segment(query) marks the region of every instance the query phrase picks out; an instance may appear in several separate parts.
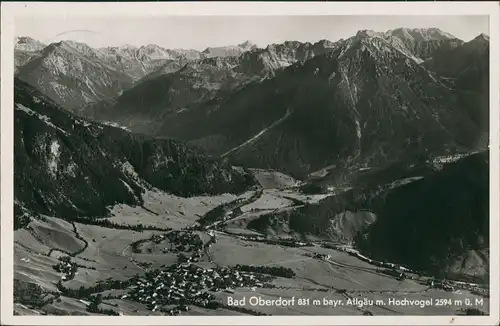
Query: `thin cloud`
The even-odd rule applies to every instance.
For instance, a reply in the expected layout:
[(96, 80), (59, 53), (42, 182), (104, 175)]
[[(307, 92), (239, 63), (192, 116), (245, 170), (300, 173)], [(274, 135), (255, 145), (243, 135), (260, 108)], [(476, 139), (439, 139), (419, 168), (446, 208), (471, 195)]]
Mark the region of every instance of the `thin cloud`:
[(59, 36), (71, 33), (78, 33), (82, 32), (87, 33), (91, 33), (100, 34), (100, 32), (92, 31), (94, 30), (69, 30), (71, 31), (66, 31), (55, 35), (56, 37)]

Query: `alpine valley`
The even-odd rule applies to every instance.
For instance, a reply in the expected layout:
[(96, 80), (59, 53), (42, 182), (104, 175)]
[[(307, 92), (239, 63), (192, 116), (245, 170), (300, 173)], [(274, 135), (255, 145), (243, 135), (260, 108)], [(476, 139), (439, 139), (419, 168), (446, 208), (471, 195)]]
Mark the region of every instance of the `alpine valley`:
[[(27, 36), (15, 39), (14, 114), (14, 314), (25, 315), (444, 315), (489, 314), (489, 37), (482, 34), (467, 42), (436, 28), (420, 29), (400, 28), (383, 32), (361, 30), (346, 39), (309, 42), (290, 41), (260, 47), (246, 40), (237, 45), (189, 49), (167, 49), (157, 45), (94, 48), (71, 40), (45, 44)], [(380, 300), (403, 300), (411, 295), (411, 301), (438, 298), (481, 302), (473, 306), (433, 305), (423, 308), (413, 305), (383, 305)], [(270, 300), (307, 297), (317, 305), (237, 305), (233, 299), (255, 296)]]

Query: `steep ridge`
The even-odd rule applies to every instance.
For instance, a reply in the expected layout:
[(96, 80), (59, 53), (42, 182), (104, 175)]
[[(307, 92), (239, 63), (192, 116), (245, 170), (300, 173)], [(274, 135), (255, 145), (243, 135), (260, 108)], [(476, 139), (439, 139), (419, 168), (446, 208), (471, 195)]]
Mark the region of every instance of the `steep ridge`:
[(205, 101), (209, 101), (216, 97), (221, 97), (250, 82), (274, 76), (275, 72), (296, 62), (307, 60), (317, 54), (321, 54), (332, 50), (335, 44), (327, 41), (321, 41), (316, 43), (286, 42), (282, 44), (273, 44), (264, 49), (258, 49), (246, 43), (238, 47), (246, 49), (240, 56), (223, 55), (219, 57), (212, 57), (189, 62), (179, 70), (172, 73), (176, 68), (177, 62), (173, 67), (168, 64), (143, 78), (133, 87), (111, 102), (102, 103), (94, 108), (90, 114), (94, 119), (116, 121), (136, 131), (143, 132), (155, 133), (156, 129), (149, 125), (148, 121), (156, 121), (160, 119), (170, 119), (170, 114), (175, 112), (188, 110), (192, 106)]
[(355, 36), (343, 42), (332, 51), (295, 64), (278, 73), (275, 78), (248, 84), (229, 95), (204, 104), (195, 110), (181, 113), (165, 122), (162, 130), (163, 134), (194, 142), (217, 156), (230, 151), (282, 118), (288, 110), (292, 112), (286, 120), (269, 130), (257, 140), (232, 152), (228, 158), (237, 165), (265, 168), (276, 168), (295, 177), (303, 177), (308, 173), (333, 164), (340, 165), (364, 164), (375, 165), (421, 153), (431, 153), (437, 155), (451, 151), (467, 151), (476, 148), (481, 132), (471, 120), (466, 109), (449, 88), (415, 60), (409, 50), (404, 51), (394, 46), (384, 38), (363, 30)]
[(16, 37), (15, 41), (14, 52), (14, 60), (15, 70), (22, 66), (41, 53), (41, 52), (46, 45), (32, 38), (28, 37)]
[(181, 196), (190, 196), (198, 194), (239, 193), (256, 183), (252, 177), (179, 142), (166, 139), (157, 139), (131, 134), (121, 129), (90, 122), (73, 116), (54, 102), (27, 84), (15, 78), (14, 169), (16, 227), (22, 227), (33, 214), (44, 214), (69, 219), (80, 216), (98, 217), (107, 215), (107, 207), (116, 203), (125, 203), (133, 206), (143, 204), (141, 195), (144, 190), (153, 187)]
[(122, 90), (132, 86), (133, 82), (131, 77), (118, 71), (100, 59), (98, 52), (83, 44), (72, 42), (59, 42), (50, 45), (43, 49), (42, 54), (19, 69), (17, 76), (25, 82), (39, 89), (46, 95), (64, 107), (76, 113), (80, 111), (83, 106), (95, 101), (116, 96)]

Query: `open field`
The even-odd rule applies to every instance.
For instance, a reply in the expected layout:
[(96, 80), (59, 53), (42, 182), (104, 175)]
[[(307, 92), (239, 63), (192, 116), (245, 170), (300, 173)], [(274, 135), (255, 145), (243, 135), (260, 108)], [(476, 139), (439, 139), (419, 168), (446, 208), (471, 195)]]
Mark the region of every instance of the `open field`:
[(71, 223), (65, 221), (57, 218), (46, 216), (42, 216), (43, 220), (35, 219), (30, 223), (29, 228), (20, 230), (16, 232), (15, 241), (22, 244), (26, 247), (39, 252), (47, 253), (52, 249), (57, 249), (69, 252), (76, 252), (84, 248), (84, 243), (75, 237)]
[(267, 210), (273, 210), (290, 206), (294, 203), (293, 202), (284, 198), (280, 195), (270, 190), (264, 190), (262, 195), (255, 201), (247, 205), (240, 207), (243, 212), (251, 211), (252, 209)]
[(53, 283), (58, 281), (62, 277), (56, 272), (51, 267), (57, 263), (57, 259), (40, 254), (36, 252), (30, 252), (16, 244), (14, 246), (14, 277), (19, 280), (36, 283), (45, 289), (52, 291), (56, 289)]
[[(147, 191), (144, 195), (144, 207), (132, 207), (128, 205), (116, 205), (112, 208), (110, 221), (120, 224), (133, 225), (138, 225), (175, 228), (182, 228), (193, 223), (210, 210), (223, 203), (230, 202), (238, 197), (231, 194), (226, 194), (218, 196), (205, 196), (186, 198), (179, 197), (159, 191)], [(243, 194), (242, 197), (248, 194)]]
[(298, 181), (289, 176), (279, 172), (260, 169), (250, 169), (253, 173), (255, 177), (262, 187), (266, 189), (276, 189), (289, 187), (298, 185)]

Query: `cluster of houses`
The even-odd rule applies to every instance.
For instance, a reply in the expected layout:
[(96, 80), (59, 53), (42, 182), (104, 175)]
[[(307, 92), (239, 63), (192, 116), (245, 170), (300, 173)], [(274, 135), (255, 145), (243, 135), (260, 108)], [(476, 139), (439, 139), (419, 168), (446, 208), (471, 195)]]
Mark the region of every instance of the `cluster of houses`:
[(442, 289), (446, 291), (453, 291), (456, 289), (460, 289), (469, 291), (474, 294), (484, 296), (488, 296), (488, 290), (475, 283), (470, 283), (459, 281), (448, 280), (428, 279), (425, 284), (433, 288)]
[(201, 250), (198, 250), (191, 255), (189, 256), (184, 255), (183, 253), (179, 253), (177, 257), (179, 263), (188, 263), (195, 262), (195, 263), (200, 261), (202, 254)]
[(191, 252), (199, 250), (203, 246), (203, 242), (197, 234), (190, 232), (177, 231), (173, 231), (166, 234), (167, 239), (171, 242), (172, 247), (171, 251), (178, 252)]
[(437, 289), (441, 289), (447, 291), (454, 291), (454, 288), (451, 283), (446, 280), (440, 280), (432, 279), (428, 279), (426, 283), (429, 287)]
[(53, 267), (54, 270), (60, 273), (64, 274), (61, 278), (62, 281), (68, 281), (72, 279), (73, 279), (76, 274), (78, 269), (78, 265), (76, 263), (72, 262), (70, 257), (66, 256), (59, 258), (59, 262), (55, 265)]
[(313, 259), (314, 258), (322, 260), (329, 260), (331, 257), (331, 255), (327, 254), (316, 253), (313, 255)]
[(385, 268), (387, 269), (383, 269), (379, 270), (379, 272), (387, 275), (395, 277), (400, 281), (404, 280), (411, 277), (408, 276), (407, 273), (404, 272), (400, 270), (395, 269), (391, 269)]
[(489, 292), (488, 287), (485, 288), (476, 283), (469, 283), (461, 281), (448, 281), (450, 284), (457, 288), (467, 290), (475, 294), (483, 296), (488, 296)]
[(212, 293), (223, 291), (231, 292), (233, 288), (242, 287), (264, 287), (265, 277), (255, 273), (238, 271), (237, 269), (227, 267), (207, 269), (188, 263), (181, 263), (169, 267), (163, 270), (157, 270), (146, 273), (144, 277), (138, 279), (135, 285), (131, 287), (129, 292), (121, 297), (121, 299), (131, 299), (147, 305), (148, 309), (152, 311), (161, 311), (173, 315), (177, 314), (188, 309), (188, 305), (194, 305), (207, 308), (214, 307), (215, 297)]

